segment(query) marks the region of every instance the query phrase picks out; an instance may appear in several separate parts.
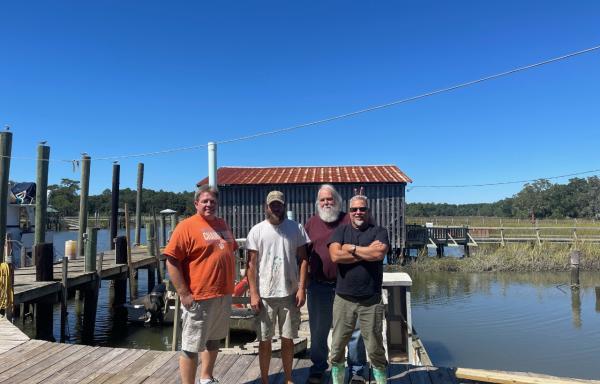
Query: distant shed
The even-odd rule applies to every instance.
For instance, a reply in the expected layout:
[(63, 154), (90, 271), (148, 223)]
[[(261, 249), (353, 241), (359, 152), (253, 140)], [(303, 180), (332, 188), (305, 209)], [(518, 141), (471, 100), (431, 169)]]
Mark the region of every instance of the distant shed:
[[(219, 215), (229, 223), (236, 238), (245, 238), (251, 227), (264, 219), (264, 208), (266, 195), (272, 190), (280, 190), (286, 195), (287, 211), (292, 211), (295, 219), (303, 224), (316, 212), (316, 195), (320, 185), (326, 183), (332, 184), (342, 196), (344, 211), (347, 211), (348, 201), (354, 194), (354, 189), (363, 187), (364, 193), (369, 199), (372, 214), (377, 224), (387, 228), (392, 248), (396, 253), (403, 249), (405, 240), (405, 187), (412, 180), (395, 165), (371, 166), (281, 167), (258, 168), (254, 167), (222, 167), (217, 170), (217, 181), (219, 189)], [(208, 183), (208, 177), (198, 182), (198, 186)]]

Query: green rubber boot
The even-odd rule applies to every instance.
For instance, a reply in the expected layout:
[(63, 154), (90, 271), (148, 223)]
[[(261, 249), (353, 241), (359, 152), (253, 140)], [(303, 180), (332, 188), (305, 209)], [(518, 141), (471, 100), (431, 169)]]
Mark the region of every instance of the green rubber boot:
[(340, 363), (338, 364), (332, 364), (331, 374), (332, 384), (343, 384), (344, 382), (345, 371), (345, 367), (344, 363)]
[(387, 378), (386, 369), (381, 369), (373, 368), (373, 375), (376, 381), (376, 384), (386, 384), (387, 382)]

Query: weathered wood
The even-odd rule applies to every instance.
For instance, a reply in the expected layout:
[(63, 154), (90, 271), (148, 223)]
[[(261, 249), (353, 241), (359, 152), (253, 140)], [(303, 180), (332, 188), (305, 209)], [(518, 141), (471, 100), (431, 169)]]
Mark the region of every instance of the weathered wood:
[(36, 268), (36, 281), (53, 281), (53, 243), (41, 243), (34, 246), (34, 257)]
[[(123, 305), (126, 301), (126, 289), (127, 281), (121, 277), (114, 278), (114, 298), (113, 307), (119, 307)], [(117, 237), (115, 242), (116, 246), (115, 251), (115, 264), (127, 264), (127, 249), (126, 238), (122, 236)]]
[(42, 144), (38, 146), (37, 168), (36, 189), (36, 196), (35, 225), (34, 244), (39, 244), (45, 242), (46, 221), (47, 215), (47, 197), (48, 175), (48, 171), (50, 147)]
[(138, 163), (137, 183), (136, 200), (135, 228), (134, 244), (138, 247), (141, 243), (140, 237), (141, 233), (141, 206), (143, 186), (144, 168), (144, 163)]
[(117, 237), (118, 223), (118, 219), (119, 185), (120, 165), (115, 163), (113, 166), (112, 189), (111, 194), (111, 205), (110, 228), (110, 239), (111, 249), (115, 249), (115, 245), (112, 240)]
[(460, 379), (472, 380), (485, 383), (512, 384), (573, 384), (590, 383), (599, 384), (600, 381), (594, 380), (583, 380), (543, 375), (521, 372), (510, 372), (489, 370), (465, 368), (457, 368), (455, 373), (457, 378)]
[(91, 157), (86, 154), (82, 154), (81, 166), (80, 199), (79, 218), (78, 239), (77, 246), (78, 250), (76, 254), (80, 257), (84, 255), (84, 235), (87, 231), (88, 219), (88, 202), (89, 190), (90, 168)]
[(85, 258), (84, 256), (85, 263), (85, 272), (95, 272), (97, 269), (96, 265), (97, 257), (97, 228), (91, 228), (91, 227), (87, 229), (87, 233), (85, 244)]
[(180, 308), (181, 304), (179, 295), (177, 294), (176, 296), (174, 314), (173, 328), (172, 339), (172, 351), (176, 351), (178, 347), (178, 343), (181, 335), (181, 310)]
[[(0, 133), (0, 196), (3, 196), (0, 199), (0, 241), (4, 242), (6, 235), (6, 228), (8, 208), (8, 201), (6, 197), (9, 193), (9, 180), (10, 164), (12, 145), (12, 133), (7, 130)], [(6, 262), (6, 253), (5, 255), (4, 243), (0, 248), (0, 262)]]
[(68, 258), (63, 256), (62, 263), (62, 279), (61, 284), (62, 288), (61, 293), (61, 307), (60, 330), (60, 338), (61, 342), (64, 342), (66, 337), (67, 309), (68, 291)]
[(159, 219), (160, 223), (160, 232), (161, 236), (160, 237), (160, 246), (164, 247), (166, 245), (167, 241), (166, 236), (167, 238), (166, 223), (166, 218), (164, 214), (161, 214)]
[(126, 239), (127, 249), (127, 262), (129, 274), (129, 282), (130, 300), (132, 301), (136, 298), (137, 294), (137, 289), (135, 285), (135, 270), (132, 266), (132, 260), (131, 239), (129, 217), (128, 204), (126, 203), (124, 204), (125, 218)]

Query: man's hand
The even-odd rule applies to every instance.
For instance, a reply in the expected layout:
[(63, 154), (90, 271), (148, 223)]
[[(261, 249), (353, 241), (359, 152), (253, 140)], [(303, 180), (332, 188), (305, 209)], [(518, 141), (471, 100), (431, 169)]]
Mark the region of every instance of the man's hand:
[(189, 310), (192, 305), (194, 301), (193, 297), (190, 292), (186, 293), (188, 294), (180, 295), (180, 301), (183, 306), (187, 309)]
[(387, 249), (387, 245), (378, 240), (374, 240), (369, 246), (375, 250), (382, 251), (386, 251)]
[(261, 299), (259, 295), (257, 294), (252, 294), (251, 292), (250, 297), (250, 302), (251, 308), (254, 312), (258, 313), (260, 311), (261, 307)]
[(298, 289), (296, 295), (296, 304), (297, 308), (300, 308), (305, 304), (306, 300), (306, 293), (305, 289)]

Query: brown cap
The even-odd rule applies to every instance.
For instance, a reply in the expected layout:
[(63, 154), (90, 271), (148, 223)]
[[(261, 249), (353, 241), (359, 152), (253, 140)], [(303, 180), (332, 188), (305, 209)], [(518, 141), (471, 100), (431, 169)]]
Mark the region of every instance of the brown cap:
[(271, 204), (272, 202), (277, 201), (283, 204), (285, 204), (285, 200), (284, 195), (282, 192), (278, 191), (271, 191), (267, 196), (266, 201), (267, 205)]

